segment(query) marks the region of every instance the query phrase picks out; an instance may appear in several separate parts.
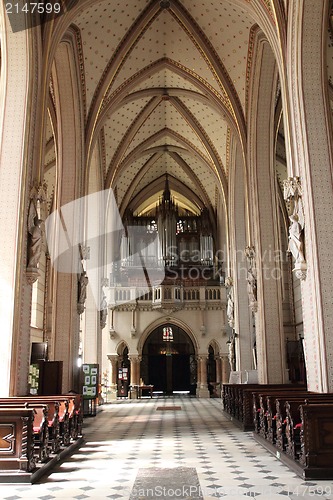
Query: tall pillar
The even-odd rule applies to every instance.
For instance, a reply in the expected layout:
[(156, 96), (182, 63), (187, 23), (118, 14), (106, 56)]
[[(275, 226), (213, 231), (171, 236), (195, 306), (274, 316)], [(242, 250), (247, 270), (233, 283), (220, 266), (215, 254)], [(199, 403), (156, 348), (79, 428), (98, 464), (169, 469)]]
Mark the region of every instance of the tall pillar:
[(230, 367), (229, 360), (227, 355), (222, 355), (224, 356), (221, 356), (222, 380), (222, 384), (225, 384), (229, 382)]
[(110, 398), (113, 399), (117, 399), (117, 383), (118, 363), (118, 355), (112, 355), (110, 354), (107, 356), (110, 362), (110, 373), (111, 371), (110, 380), (110, 384), (111, 382), (110, 389)]
[(83, 339), (83, 347), (84, 363), (98, 363), (98, 346), (97, 337), (100, 332), (99, 317), (96, 306), (96, 302), (93, 297), (90, 288), (88, 288), (87, 295), (85, 310), (84, 314), (85, 314), (84, 330)]
[(221, 394), (222, 376), (222, 359), (220, 355), (216, 355), (218, 356), (215, 356), (216, 370), (216, 383), (220, 385), (217, 386), (217, 393), (220, 398)]
[[(29, 171), (31, 164), (29, 147), (29, 140), (32, 140), (32, 127), (35, 117), (33, 85), (39, 73), (37, 68), (38, 58), (30, 60), (30, 45), (33, 41), (33, 30), (25, 29), (13, 33), (5, 9), (5, 3), (0, 5), (1, 52), (0, 105), (0, 184), (1, 188), (0, 209), (0, 227), (1, 233), (0, 258), (1, 266), (0, 289), (1, 343), (0, 370), (0, 396), (23, 395), (27, 392), (30, 351), (30, 325), (31, 289), (25, 277), (27, 234), (27, 200), (30, 182)], [(23, 28), (28, 17), (20, 11), (15, 19)]]
[(237, 335), (236, 340), (236, 369), (243, 372), (252, 369), (252, 358), (253, 340), (251, 337), (251, 312), (249, 308), (249, 303), (247, 289), (247, 264), (245, 254), (245, 248), (247, 245), (246, 222), (248, 202), (245, 183), (245, 166), (240, 146), (233, 137), (231, 144), (231, 151), (232, 165), (230, 171), (230, 195), (229, 199), (230, 209), (230, 233), (231, 256), (230, 261), (232, 272), (234, 287), (234, 293), (235, 323), (234, 328)]
[[(58, 160), (59, 170), (58, 191), (56, 195), (58, 202), (57, 210), (69, 203), (81, 197), (81, 175), (83, 170), (82, 143), (82, 130), (80, 126), (80, 103), (78, 102), (80, 91), (78, 76), (75, 72), (75, 67), (71, 45), (63, 42), (57, 50), (53, 78), (56, 107), (59, 112), (58, 128), (59, 146)], [(53, 336), (55, 360), (63, 360), (63, 391), (66, 392), (71, 389), (77, 374), (76, 359), (78, 355), (79, 335), (79, 317), (77, 309), (78, 277), (76, 273), (81, 271), (79, 267), (79, 256), (70, 248), (66, 272), (60, 267), (55, 277), (55, 314)], [(73, 229), (82, 228), (83, 220), (78, 217), (73, 224)], [(69, 219), (66, 223), (66, 229), (72, 223)], [(55, 227), (50, 230), (56, 232)]]
[(220, 355), (216, 355), (214, 359), (215, 359), (216, 367), (216, 382), (219, 383), (221, 382), (222, 378), (222, 372), (221, 361), (221, 357)]
[(291, 126), (296, 160), (289, 170), (289, 175), (293, 178), (299, 175), (302, 192), (302, 199), (304, 211), (304, 236), (307, 271), (302, 275), (298, 273), (301, 278), (305, 354), (308, 389), (317, 392), (333, 392), (333, 338), (332, 291), (333, 273), (331, 252), (333, 237), (333, 228), (331, 222), (333, 218), (332, 149), (332, 125), (331, 110), (328, 95), (328, 84), (326, 52), (328, 29), (329, 1), (313, 2), (309, 0), (292, 0), (289, 7), (288, 64), (289, 91), (293, 120)]
[(280, 254), (276, 183), (274, 137), (274, 120), (277, 74), (276, 62), (272, 50), (265, 38), (259, 36), (256, 42), (252, 67), (249, 107), (250, 111), (249, 122), (249, 138), (248, 142), (251, 203), (253, 240), (256, 259), (258, 311), (255, 316), (256, 326), (256, 340), (258, 379), (260, 383), (282, 383), (288, 381), (286, 366), (285, 342), (283, 324), (282, 295), (282, 285), (280, 264), (276, 261), (275, 256)]
[(140, 375), (140, 357), (137, 355), (129, 355), (130, 365), (130, 374), (131, 372), (130, 379), (130, 385), (139, 385)]
[(207, 361), (208, 357), (205, 353), (205, 355), (200, 355), (198, 356), (199, 366), (200, 379), (200, 383), (198, 382), (197, 392), (196, 393), (197, 397), (202, 398), (209, 398), (210, 394), (208, 389), (207, 374)]

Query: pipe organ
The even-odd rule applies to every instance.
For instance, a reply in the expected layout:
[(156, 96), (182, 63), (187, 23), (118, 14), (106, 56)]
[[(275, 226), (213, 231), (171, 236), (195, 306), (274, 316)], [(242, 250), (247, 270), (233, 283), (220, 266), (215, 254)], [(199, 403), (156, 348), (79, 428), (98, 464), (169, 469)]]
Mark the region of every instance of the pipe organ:
[(172, 268), (192, 266), (201, 266), (212, 267), (214, 263), (214, 245), (212, 228), (207, 209), (203, 209), (199, 215), (181, 212), (171, 195), (168, 179), (166, 175), (164, 192), (155, 209), (145, 216), (134, 216), (132, 212), (126, 214), (124, 222), (125, 229), (121, 239), (120, 254), (120, 263), (122, 268), (134, 268), (142, 265), (143, 259), (146, 267), (154, 267), (163, 264), (165, 268)]

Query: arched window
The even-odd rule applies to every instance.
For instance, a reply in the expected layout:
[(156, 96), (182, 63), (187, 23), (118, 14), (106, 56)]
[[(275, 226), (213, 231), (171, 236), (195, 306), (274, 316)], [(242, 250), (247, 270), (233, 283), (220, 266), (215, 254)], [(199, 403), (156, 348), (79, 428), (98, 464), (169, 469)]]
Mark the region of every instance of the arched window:
[(172, 342), (173, 340), (173, 331), (171, 326), (166, 326), (168, 327), (163, 327), (163, 341), (168, 342)]

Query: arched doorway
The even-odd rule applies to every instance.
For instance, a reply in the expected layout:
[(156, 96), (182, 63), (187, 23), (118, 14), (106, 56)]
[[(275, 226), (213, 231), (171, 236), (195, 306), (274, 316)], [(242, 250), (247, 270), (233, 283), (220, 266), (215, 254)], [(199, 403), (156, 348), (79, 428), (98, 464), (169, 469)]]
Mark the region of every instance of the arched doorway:
[(141, 376), (144, 383), (154, 385), (154, 392), (159, 391), (165, 394), (171, 394), (175, 392), (187, 392), (191, 394), (195, 394), (197, 378), (197, 369), (195, 351), (193, 343), (190, 337), (181, 327), (170, 324), (163, 324), (155, 329), (145, 341), (142, 352)]
[(127, 397), (128, 395), (130, 379), (130, 363), (128, 355), (129, 349), (128, 351), (128, 347), (124, 342), (118, 349), (119, 362), (118, 363), (117, 383), (118, 389), (118, 397)]

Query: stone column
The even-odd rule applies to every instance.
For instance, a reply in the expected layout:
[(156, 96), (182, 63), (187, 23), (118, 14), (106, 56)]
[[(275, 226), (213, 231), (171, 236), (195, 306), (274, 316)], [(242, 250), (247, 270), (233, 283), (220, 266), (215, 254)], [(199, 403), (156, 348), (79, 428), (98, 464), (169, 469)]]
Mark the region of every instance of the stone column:
[(110, 392), (110, 398), (113, 399), (117, 399), (117, 383), (118, 363), (119, 358), (116, 354), (114, 355), (110, 354), (109, 353), (108, 358), (110, 362), (111, 381)]
[(229, 360), (227, 355), (224, 355), (222, 356), (221, 357), (222, 380), (222, 384), (225, 384), (229, 382), (230, 367)]
[(222, 372), (221, 361), (221, 357), (220, 355), (216, 355), (215, 357), (216, 369), (216, 382), (219, 383), (221, 382), (222, 378)]
[(137, 385), (139, 384), (140, 372), (140, 357), (137, 355), (129, 355), (130, 365), (131, 374), (130, 377), (130, 385)]
[(197, 393), (197, 397), (202, 398), (209, 398), (210, 394), (208, 389), (207, 374), (207, 360), (208, 358), (206, 354), (204, 355), (199, 355), (198, 358), (199, 365), (198, 367), (198, 371), (200, 374), (200, 384), (198, 381)]
[[(5, 3), (2, 3), (0, 9), (1, 51), (3, 55), (0, 84), (0, 184), (1, 188), (0, 211), (0, 224), (1, 236), (0, 255), (1, 269), (0, 292), (1, 342), (0, 373), (0, 396), (5, 397), (12, 395), (23, 395), (27, 393), (30, 346), (30, 329), (31, 287), (28, 283), (25, 273), (27, 240), (27, 205), (29, 182), (30, 153), (27, 140), (31, 136), (30, 123), (35, 125), (34, 93), (32, 87), (34, 76), (38, 76), (37, 57), (30, 61), (29, 56), (31, 51), (28, 43), (33, 43), (33, 35), (30, 30), (26, 29), (13, 33), (7, 15), (4, 10)], [(21, 11), (15, 19), (24, 28), (27, 16)]]
[(83, 345), (84, 363), (98, 363), (98, 347), (97, 338), (100, 331), (99, 322), (99, 315), (96, 307), (96, 303), (89, 287), (87, 295), (87, 299), (85, 305), (85, 316), (83, 338)]
[[(80, 90), (78, 76), (75, 72), (75, 66), (69, 44), (64, 43), (59, 45), (56, 53), (54, 65), (54, 92), (57, 110), (59, 114), (58, 125), (59, 149), (58, 160), (58, 190), (56, 197), (58, 210), (68, 203), (81, 198), (82, 193), (81, 177), (83, 170), (83, 152), (81, 147), (83, 143), (82, 126), (80, 122), (80, 106), (79, 102)], [(79, 316), (77, 308), (78, 274), (83, 270), (79, 268), (79, 255), (75, 247), (69, 246), (66, 259), (58, 266), (55, 278), (55, 315), (53, 329), (54, 355), (56, 360), (63, 361), (63, 391), (67, 393), (72, 387), (73, 381), (76, 377), (77, 370), (76, 359), (78, 355), (79, 333)], [(73, 242), (82, 229), (84, 213), (73, 214), (65, 221), (66, 227), (66, 237)], [(58, 227), (49, 229), (55, 236), (64, 228), (59, 216), (57, 223)], [(71, 225), (75, 217), (75, 222)]]
[(236, 353), (236, 369), (243, 372), (252, 369), (252, 355), (253, 341), (251, 337), (251, 312), (249, 306), (249, 300), (247, 290), (247, 262), (245, 254), (245, 249), (247, 242), (246, 226), (247, 228), (248, 198), (246, 189), (244, 168), (245, 169), (243, 156), (239, 145), (233, 137), (231, 143), (231, 153), (232, 167), (230, 170), (230, 196), (229, 200), (230, 212), (230, 228), (229, 232), (230, 236), (231, 252), (230, 264), (231, 264), (234, 287), (234, 296), (235, 320), (234, 329), (237, 334), (235, 347)]
[[(141, 360), (139, 356), (137, 355), (129, 355), (130, 365), (130, 385), (133, 386), (137, 386), (139, 385), (140, 373), (140, 364)], [(132, 390), (130, 395), (131, 399), (137, 399), (138, 395), (136, 389)]]
[(332, 255), (333, 227), (331, 223), (333, 218), (332, 149), (332, 118), (328, 93), (327, 58), (329, 1), (313, 2), (306, 0), (291, 0), (289, 7), (288, 67), (290, 107), (294, 112), (291, 127), (295, 159), (293, 164), (289, 166), (289, 176), (294, 179), (299, 176), (302, 192), (302, 200), (304, 211), (304, 239), (307, 270), (302, 273), (296, 271), (301, 281), (305, 354), (308, 390), (319, 392), (333, 392), (333, 343), (332, 286), (333, 278)]
[(217, 387), (217, 393), (220, 398), (221, 394), (222, 376), (222, 360), (220, 355), (216, 355), (218, 356), (215, 356), (216, 370), (216, 380), (217, 384), (220, 384)]
[[(288, 381), (283, 323), (282, 296), (282, 276), (280, 263), (274, 257), (280, 253), (277, 196), (277, 187), (275, 165), (274, 132), (274, 120), (277, 73), (276, 61), (271, 48), (266, 39), (259, 37), (256, 43), (255, 56), (253, 62), (251, 79), (253, 83), (251, 89), (249, 101), (249, 161), (252, 226), (251, 235), (255, 244), (257, 282), (258, 286), (257, 291), (258, 311), (255, 316), (256, 327), (257, 366), (259, 383), (283, 383)], [(249, 357), (253, 349), (249, 349)]]

